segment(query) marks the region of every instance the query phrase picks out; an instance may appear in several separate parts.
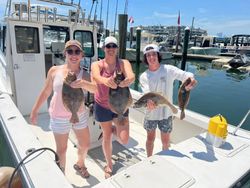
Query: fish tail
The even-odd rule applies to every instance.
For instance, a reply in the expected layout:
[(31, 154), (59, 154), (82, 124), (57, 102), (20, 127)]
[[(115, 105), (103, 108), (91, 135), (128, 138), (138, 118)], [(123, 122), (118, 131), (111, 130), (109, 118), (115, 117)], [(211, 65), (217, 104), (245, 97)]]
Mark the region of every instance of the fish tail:
[(122, 115), (118, 115), (118, 124), (122, 126), (126, 124), (125, 123), (126, 118)]
[(76, 113), (72, 113), (72, 115), (70, 121), (72, 124), (78, 123), (79, 121), (78, 115)]
[(185, 118), (185, 114), (184, 110), (181, 111), (180, 120), (181, 120)]

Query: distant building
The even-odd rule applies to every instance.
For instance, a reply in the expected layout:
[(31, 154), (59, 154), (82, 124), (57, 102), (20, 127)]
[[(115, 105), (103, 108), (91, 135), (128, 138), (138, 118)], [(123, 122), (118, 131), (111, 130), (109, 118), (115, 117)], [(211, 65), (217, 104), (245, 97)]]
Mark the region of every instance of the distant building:
[[(163, 36), (163, 35), (167, 37), (173, 37), (177, 35), (178, 27), (179, 26), (164, 26), (158, 25), (160, 26), (139, 26), (142, 30), (150, 33)], [(205, 36), (207, 35), (207, 31), (200, 28), (193, 28), (191, 32), (192, 36)], [(180, 37), (183, 38), (184, 36), (184, 31), (186, 27), (187, 26), (181, 26), (180, 31), (181, 29), (181, 32)], [(133, 28), (133, 35), (135, 35), (136, 29), (138, 26), (134, 27)]]

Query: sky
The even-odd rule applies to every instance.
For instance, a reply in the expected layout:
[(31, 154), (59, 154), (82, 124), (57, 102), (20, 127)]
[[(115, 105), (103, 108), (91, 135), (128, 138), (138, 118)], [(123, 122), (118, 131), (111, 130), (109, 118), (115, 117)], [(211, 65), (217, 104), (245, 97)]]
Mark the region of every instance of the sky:
[[(133, 24), (128, 23), (128, 27), (133, 26), (138, 26), (159, 25), (168, 26), (177, 25), (178, 12), (180, 11), (180, 21), (181, 25), (191, 27), (193, 18), (194, 18), (194, 27), (207, 30), (209, 35), (216, 35), (220, 33), (224, 36), (230, 36), (234, 34), (250, 34), (250, 0), (205, 0), (207, 1), (199, 0), (128, 0), (127, 11), (126, 13), (125, 8), (126, 0), (100, 0), (96, 0), (98, 1), (96, 14), (98, 19), (100, 18), (104, 20), (104, 25), (113, 30), (115, 21), (116, 9), (116, 2), (118, 2), (117, 11), (117, 15), (127, 13), (128, 18), (132, 16), (134, 20)], [(80, 0), (82, 8), (86, 10), (86, 16), (90, 13), (92, 2), (94, 0)], [(0, 18), (4, 15), (7, 0), (1, 0), (0, 5)], [(44, 2), (31, 0), (31, 3), (42, 3)], [(57, 5), (57, 9), (65, 9), (63, 6)], [(92, 13), (92, 17), (95, 10), (95, 6), (93, 6)], [(118, 19), (116, 19), (116, 29), (118, 25)], [(107, 9), (108, 1), (109, 1), (109, 12)], [(79, 2), (79, 0), (74, 0), (75, 4)], [(102, 14), (100, 14), (101, 10), (101, 1), (102, 3)], [(64, 0), (69, 2), (71, 0)], [(12, 0), (13, 2), (18, 0)]]

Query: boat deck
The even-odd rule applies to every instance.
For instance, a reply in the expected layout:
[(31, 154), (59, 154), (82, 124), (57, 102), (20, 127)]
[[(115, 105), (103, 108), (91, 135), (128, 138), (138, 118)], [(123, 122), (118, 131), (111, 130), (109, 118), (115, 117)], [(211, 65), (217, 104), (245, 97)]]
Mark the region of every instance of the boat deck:
[[(97, 146), (97, 147), (89, 150), (86, 162), (86, 165), (91, 176), (87, 180), (78, 175), (73, 168), (73, 166), (77, 159), (77, 155), (76, 140), (72, 131), (70, 135), (68, 144), (65, 174), (66, 177), (73, 187), (91, 187), (97, 184), (105, 179), (104, 176), (103, 166), (105, 165), (104, 158), (102, 152), (101, 146)], [(130, 120), (130, 137), (129, 141), (127, 145), (120, 145), (117, 141), (113, 140), (113, 154), (112, 158), (114, 162), (114, 172), (122, 170), (127, 167), (136, 163), (146, 158), (145, 143), (146, 136), (146, 132), (142, 126)], [(49, 117), (47, 113), (39, 115), (38, 126), (30, 125), (34, 133), (43, 146), (51, 148), (55, 150), (55, 144), (53, 134), (49, 129)], [(154, 153), (161, 151), (161, 142), (159, 138), (156, 138), (155, 143)], [(24, 119), (28, 120), (28, 116)], [(99, 145), (101, 145), (101, 141), (99, 141)]]

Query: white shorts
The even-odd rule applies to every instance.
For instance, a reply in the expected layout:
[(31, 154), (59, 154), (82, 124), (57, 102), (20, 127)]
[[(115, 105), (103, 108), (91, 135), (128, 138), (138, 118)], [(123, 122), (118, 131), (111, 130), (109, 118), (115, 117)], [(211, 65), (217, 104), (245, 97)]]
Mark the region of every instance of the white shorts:
[(79, 122), (73, 125), (69, 121), (69, 119), (59, 118), (50, 118), (50, 128), (53, 132), (54, 133), (61, 134), (65, 134), (69, 133), (71, 128), (73, 128), (75, 130), (83, 129), (87, 127), (88, 127), (88, 113), (86, 110), (85, 112), (80, 114), (79, 117)]

